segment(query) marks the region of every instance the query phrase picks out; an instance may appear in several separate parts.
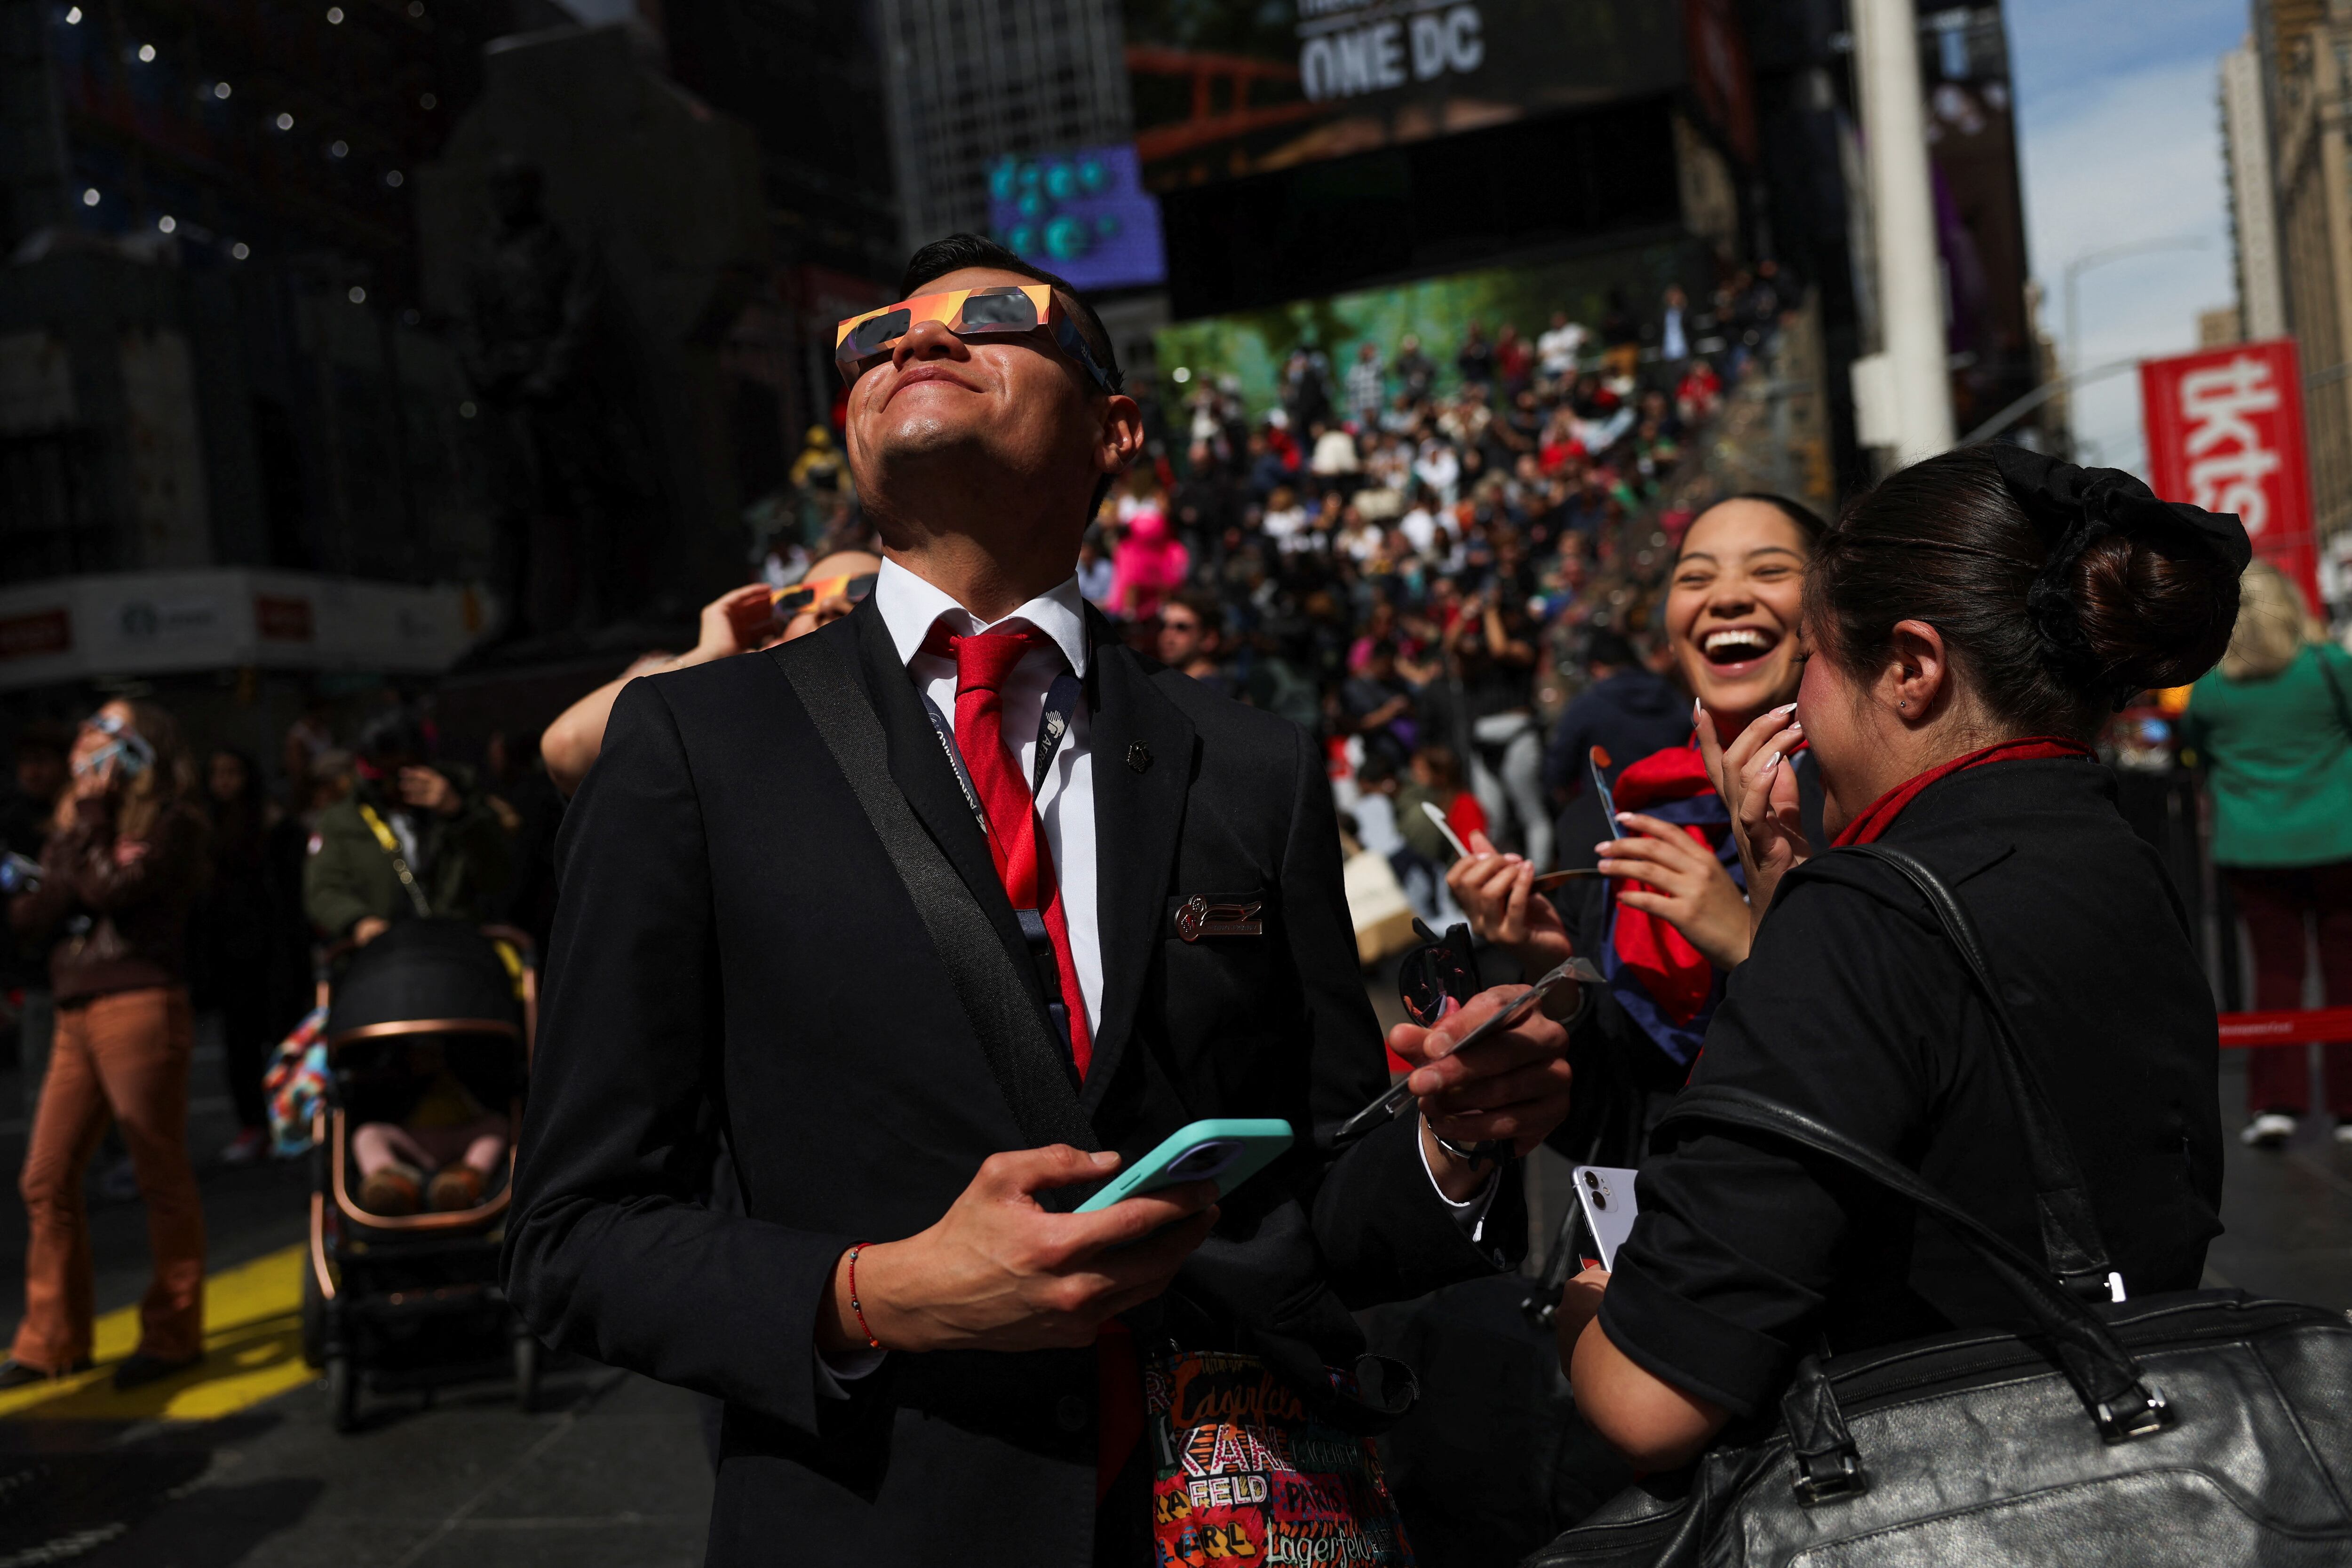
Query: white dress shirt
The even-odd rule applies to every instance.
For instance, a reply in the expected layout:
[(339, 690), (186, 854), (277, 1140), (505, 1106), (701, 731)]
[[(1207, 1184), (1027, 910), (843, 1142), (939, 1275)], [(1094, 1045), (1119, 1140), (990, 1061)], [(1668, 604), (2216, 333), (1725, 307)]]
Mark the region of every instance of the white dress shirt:
[[(952, 729), (956, 722), (956, 668), (953, 659), (920, 651), (935, 624), (944, 622), (950, 636), (1028, 627), (1046, 636), (1051, 645), (1030, 648), (1001, 689), (1002, 729), (1024, 782), (1033, 779), (1040, 720), (1050, 685), (1066, 669), (1084, 679), (1089, 664), (1083, 601), (1076, 575), (997, 622), (984, 624), (944, 591), (887, 558), (877, 574), (873, 596), (899, 658)], [(1097, 851), (1089, 716), (1082, 701), (1036, 796), (1036, 807), (1054, 868), (1090, 1037), (1100, 1018), (1103, 973), (1097, 907)]]

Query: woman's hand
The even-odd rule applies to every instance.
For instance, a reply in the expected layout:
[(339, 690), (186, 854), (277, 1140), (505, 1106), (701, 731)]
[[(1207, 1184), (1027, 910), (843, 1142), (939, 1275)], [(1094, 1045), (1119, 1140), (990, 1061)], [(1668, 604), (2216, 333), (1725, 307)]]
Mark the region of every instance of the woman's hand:
[(1559, 1354), (1563, 1373), (1570, 1371), (1578, 1340), (1599, 1312), (1610, 1277), (1609, 1270), (1596, 1265), (1588, 1267), (1567, 1282), (1555, 1313), (1554, 1323)]
[(1752, 931), (1767, 912), (1782, 877), (1813, 853), (1804, 835), (1798, 787), (1788, 756), (1805, 739), (1791, 703), (1761, 715), (1727, 747), (1722, 747), (1710, 715), (1695, 706), (1696, 731), (1710, 779), (1726, 804), (1746, 875)]
[(396, 785), (398, 796), (404, 805), (447, 818), (457, 816), (464, 809), (464, 798), (445, 774), (430, 768), (412, 766), (400, 769)]
[(728, 591), (701, 609), (697, 645), (670, 667), (682, 668), (715, 661), (757, 648), (777, 629), (773, 596), (764, 583), (754, 583)]
[(1635, 836), (1598, 844), (1599, 868), (1607, 876), (1638, 880), (1647, 887), (1620, 889), (1619, 903), (1667, 920), (1717, 969), (1733, 969), (1747, 957), (1752, 935), (1748, 901), (1716, 853), (1680, 827), (1651, 816), (1621, 811), (1618, 823), (1633, 830)]
[(1469, 839), (1472, 857), (1456, 861), (1446, 872), (1447, 887), (1468, 918), (1475, 936), (1511, 952), (1529, 977), (1542, 975), (1571, 955), (1570, 942), (1556, 906), (1533, 890), (1534, 864), (1519, 856), (1498, 854), (1484, 832), (1474, 831)]

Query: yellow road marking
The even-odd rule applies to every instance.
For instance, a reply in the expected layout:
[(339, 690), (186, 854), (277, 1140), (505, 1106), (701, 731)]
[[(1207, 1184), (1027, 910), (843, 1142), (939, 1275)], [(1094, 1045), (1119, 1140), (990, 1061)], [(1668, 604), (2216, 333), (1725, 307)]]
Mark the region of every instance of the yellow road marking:
[(75, 1377), (0, 1393), (0, 1418), (121, 1421), (146, 1419), (203, 1420), (227, 1415), (310, 1382), (317, 1375), (300, 1358), (299, 1312), (307, 1246), (298, 1244), (211, 1276), (205, 1283), (206, 1359), (173, 1377), (122, 1394), (111, 1386), (112, 1365), (131, 1353), (138, 1338), (138, 1310), (134, 1305), (102, 1315), (95, 1324), (94, 1370)]

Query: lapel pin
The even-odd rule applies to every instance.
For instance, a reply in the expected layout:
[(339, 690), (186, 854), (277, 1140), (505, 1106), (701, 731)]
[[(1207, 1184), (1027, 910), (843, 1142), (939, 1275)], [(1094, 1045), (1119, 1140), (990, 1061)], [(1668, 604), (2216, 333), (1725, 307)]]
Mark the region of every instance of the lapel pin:
[(1139, 774), (1147, 770), (1152, 760), (1150, 747), (1142, 740), (1130, 743), (1126, 754), (1127, 764), (1132, 771)]

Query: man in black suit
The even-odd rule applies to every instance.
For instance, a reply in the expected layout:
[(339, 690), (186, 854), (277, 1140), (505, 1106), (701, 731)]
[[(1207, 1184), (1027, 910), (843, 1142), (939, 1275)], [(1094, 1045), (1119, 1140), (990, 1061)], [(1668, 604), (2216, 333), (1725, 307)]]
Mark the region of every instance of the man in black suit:
[[(563, 830), (562, 884), (506, 1260), (508, 1290), (530, 1326), (551, 1342), (723, 1399), (726, 1415), (708, 1560), (919, 1565), (1147, 1563), (1152, 1445), (1139, 1438), (1139, 1335), (1255, 1353), (1311, 1391), (1363, 1349), (1348, 1309), (1508, 1266), (1525, 1242), (1517, 1171), (1475, 1155), (1480, 1140), (1528, 1149), (1566, 1113), (1565, 1031), (1542, 1017), (1457, 1056), (1451, 1044), (1497, 1005), (1483, 997), (1437, 1031), (1399, 1029), (1421, 1108), (1338, 1152), (1332, 1132), (1388, 1082), (1341, 889), (1338, 831), (1319, 751), (1307, 735), (1129, 652), (1076, 595), (1073, 563), (1091, 510), (1143, 439), (1101, 326), (1066, 287), (985, 241), (960, 235), (918, 253), (904, 281), (912, 309), (848, 338), (848, 457), (887, 557), (869, 602), (797, 643), (631, 683)], [(1223, 1198), (1200, 1183), (1071, 1214), (1089, 1188), (1192, 1120), (1281, 1116), (1300, 1134), (1285, 1160)], [(718, 1213), (700, 1194), (721, 1131), (740, 1176), (741, 1213)], [(1026, 288), (1039, 320), (1006, 331), (1007, 291), (938, 314), (950, 290)]]

